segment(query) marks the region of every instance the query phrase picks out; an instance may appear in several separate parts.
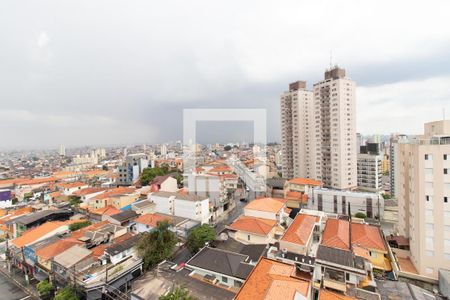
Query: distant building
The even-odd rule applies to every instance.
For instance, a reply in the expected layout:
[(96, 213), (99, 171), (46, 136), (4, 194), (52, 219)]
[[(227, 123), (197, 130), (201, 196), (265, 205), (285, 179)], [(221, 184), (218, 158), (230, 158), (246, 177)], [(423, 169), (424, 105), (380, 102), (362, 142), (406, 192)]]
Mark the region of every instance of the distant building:
[(150, 195), (150, 199), (156, 204), (155, 211), (163, 214), (186, 218), (201, 222), (202, 224), (209, 223), (210, 216), (209, 207), (209, 199), (205, 197), (181, 193), (164, 192), (160, 191)]
[(354, 215), (359, 212), (364, 213), (369, 218), (379, 218), (383, 219), (384, 215), (384, 199), (379, 193), (345, 191), (322, 188), (312, 189), (309, 195), (308, 208), (329, 213), (348, 215), (348, 205), (350, 202), (351, 210), (351, 214)]
[(131, 185), (135, 183), (138, 179), (143, 170), (149, 166), (149, 163), (147, 155), (142, 153), (137, 154), (131, 154), (126, 156), (122, 165), (118, 169), (119, 176), (117, 179), (117, 185)]
[(60, 145), (59, 151), (59, 155), (61, 156), (65, 156), (66, 154), (65, 146), (64, 145)]
[(361, 146), (359, 154), (357, 156), (357, 172), (358, 188), (368, 191), (375, 192), (380, 192), (382, 189), (382, 183), (381, 179), (382, 173), (382, 157), (380, 154), (379, 145), (381, 144), (375, 143), (366, 143), (366, 145)]

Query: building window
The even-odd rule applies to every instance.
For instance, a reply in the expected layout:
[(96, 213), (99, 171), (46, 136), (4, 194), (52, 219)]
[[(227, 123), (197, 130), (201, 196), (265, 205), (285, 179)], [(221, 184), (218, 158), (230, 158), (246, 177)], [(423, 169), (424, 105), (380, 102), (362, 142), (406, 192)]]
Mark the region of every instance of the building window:
[(228, 283), (228, 278), (224, 276), (222, 276), (222, 282), (227, 283)]
[(449, 174), (449, 169), (445, 168), (443, 170), (444, 174)]
[(250, 235), (247, 236), (248, 241), (250, 241)]
[(444, 203), (448, 203), (448, 197), (446, 196), (444, 196)]
[(432, 160), (432, 155), (430, 154), (425, 154), (425, 160)]
[(429, 202), (432, 200), (432, 197), (428, 195), (426, 195), (426, 201)]
[(448, 155), (446, 154), (444, 154), (443, 157), (444, 160), (447, 160), (448, 159)]

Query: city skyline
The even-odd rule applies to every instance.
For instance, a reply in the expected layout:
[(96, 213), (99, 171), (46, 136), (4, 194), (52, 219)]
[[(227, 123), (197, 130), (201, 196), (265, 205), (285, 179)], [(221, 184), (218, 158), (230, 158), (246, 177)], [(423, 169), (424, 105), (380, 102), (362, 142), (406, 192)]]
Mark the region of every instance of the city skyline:
[[(315, 83), (320, 77), (317, 70), (325, 70), (330, 62), (344, 68), (358, 84), (356, 92), (358, 117), (356, 132), (388, 134), (394, 132), (417, 134), (421, 132), (420, 124), (442, 118), (442, 109), (450, 111), (449, 102), (450, 66), (447, 58), (450, 30), (445, 24), (449, 4), (438, 0), (425, 7), (408, 3), (408, 14), (404, 16), (404, 4), (379, 3), (362, 6), (356, 1), (344, 6), (329, 2), (305, 4), (295, 2), (285, 6), (268, 3), (223, 4), (196, 2), (188, 5), (193, 14), (185, 15), (186, 3), (175, 3), (111, 6), (109, 15), (98, 19), (98, 13), (104, 5), (101, 1), (88, 8), (82, 2), (78, 8), (66, 3), (47, 11), (44, 5), (33, 4), (25, 8), (19, 3), (6, 1), (8, 7), (0, 10), (0, 17), (8, 26), (1, 26), (0, 35), (4, 42), (0, 56), (2, 88), (0, 92), (0, 127), (5, 129), (2, 144), (3, 148), (55, 148), (62, 144), (69, 146), (151, 142), (156, 143), (182, 139), (182, 108), (266, 108), (268, 112), (268, 140), (280, 141), (278, 99), (287, 82), (302, 80)], [(323, 30), (323, 19), (333, 23), (329, 30)], [(298, 11), (315, 12), (298, 18)], [(218, 17), (206, 12), (219, 10), (222, 14)], [(228, 140), (240, 140), (230, 133)], [(403, 15), (404, 20), (398, 23), (398, 15)], [(383, 15), (383, 22), (379, 22), (378, 15)]]

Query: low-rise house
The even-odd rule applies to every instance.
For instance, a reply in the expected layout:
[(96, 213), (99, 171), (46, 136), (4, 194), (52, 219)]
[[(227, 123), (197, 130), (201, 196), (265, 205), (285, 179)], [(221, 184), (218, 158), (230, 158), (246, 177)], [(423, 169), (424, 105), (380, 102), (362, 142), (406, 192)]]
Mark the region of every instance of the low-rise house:
[(135, 211), (136, 213), (141, 215), (144, 214), (148, 214), (153, 213), (155, 212), (156, 204), (153, 202), (147, 199), (146, 199), (131, 204), (131, 209)]
[(130, 225), (130, 223), (134, 221), (134, 219), (138, 216), (136, 212), (132, 210), (126, 210), (119, 213), (110, 216), (104, 215), (102, 221), (107, 221), (113, 224), (122, 226), (126, 226)]
[(132, 256), (136, 255), (136, 249), (135, 247), (142, 235), (134, 235), (120, 242), (114, 243), (110, 246), (105, 248), (105, 253), (107, 257), (113, 265), (115, 265)]
[[(88, 206), (94, 209), (98, 209), (112, 204), (110, 198), (114, 196), (123, 195), (129, 195), (134, 193), (136, 189), (132, 187), (117, 187), (119, 188), (115, 188), (107, 190), (100, 194), (88, 200)], [(116, 208), (120, 209), (119, 207)]]
[(265, 258), (261, 258), (261, 259), (250, 274), (246, 281), (237, 294), (235, 299), (238, 300), (259, 299), (263, 300), (278, 299), (290, 300), (311, 299), (311, 288), (310, 281), (304, 278), (302, 272), (298, 270), (294, 267), (296, 266)]
[(287, 200), (287, 207), (294, 208), (300, 208), (308, 206), (308, 201), (309, 195), (314, 188), (323, 186), (322, 182), (313, 179), (307, 178), (294, 178), (285, 182), (284, 191), (284, 196)]
[(248, 256), (223, 250), (208, 247), (204, 247), (186, 263), (187, 267), (194, 271), (189, 275), (214, 284), (219, 284), (224, 286), (237, 288), (241, 287), (247, 278), (254, 266), (248, 262), (249, 258)]
[(107, 188), (89, 187), (88, 188), (84, 188), (76, 191), (71, 194), (74, 196), (79, 196), (83, 203), (87, 203), (88, 201), (89, 200), (103, 193), (106, 189)]
[(353, 251), (366, 258), (372, 263), (374, 268), (384, 271), (391, 271), (392, 268), (388, 258), (387, 259), (388, 253), (387, 248), (382, 236), (379, 228), (370, 224), (351, 223), (345, 220), (335, 219), (329, 219), (327, 221), (321, 243), (326, 246), (347, 250), (353, 249)]
[(169, 175), (164, 175), (166, 176), (159, 176), (155, 177), (153, 181), (149, 184), (152, 192), (164, 191), (169, 192), (176, 192), (178, 189), (177, 180)]
[(135, 224), (136, 222), (135, 231), (138, 233), (150, 232), (156, 228), (158, 223), (161, 222), (168, 221), (166, 222), (172, 223), (173, 221), (173, 217), (169, 215), (165, 215), (156, 213), (154, 214), (145, 214), (141, 215), (134, 220)]
[(86, 183), (82, 182), (71, 182), (69, 183), (59, 183), (56, 185), (61, 192), (66, 196), (71, 195), (75, 192), (89, 187), (90, 186)]
[(55, 279), (63, 284), (67, 284), (76, 280), (77, 272), (83, 271), (82, 270), (91, 266), (94, 262), (94, 258), (91, 251), (82, 246), (78, 245), (74, 245), (61, 253), (55, 256), (52, 261), (52, 271), (55, 275)]
[(277, 223), (281, 224), (286, 219), (287, 215), (285, 212), (286, 204), (286, 200), (281, 198), (260, 198), (252, 201), (244, 207), (244, 212), (245, 216), (249, 216), (259, 218), (271, 220), (275, 220)]
[(287, 180), (283, 178), (268, 178), (266, 181), (267, 191), (266, 193), (268, 197), (277, 198), (282, 198), (285, 196), (284, 193), (284, 187)]
[[(311, 246), (313, 242), (314, 232), (320, 232), (320, 217), (299, 213), (296, 217), (283, 236), (279, 241), (280, 245), (280, 249), (294, 253), (304, 255), (310, 255)], [(318, 235), (317, 240), (320, 239)]]
[(190, 219), (198, 221), (204, 224), (209, 222), (209, 199), (207, 198), (189, 194), (179, 193), (164, 192), (160, 191), (150, 195), (150, 199), (156, 204), (156, 212)]
[(89, 217), (92, 221), (96, 222), (97, 221), (98, 222), (103, 220), (105, 216), (111, 216), (120, 213), (121, 211), (112, 206), (107, 206), (89, 211)]
[(244, 243), (255, 244), (267, 244), (273, 242), (278, 229), (276, 220), (265, 219), (249, 216), (241, 216), (232, 223), (232, 224), (228, 226), (228, 235), (236, 240)]
[(51, 271), (51, 262), (54, 257), (67, 250), (75, 245), (84, 245), (84, 243), (73, 238), (69, 237), (68, 238), (58, 239), (51, 243), (37, 249), (36, 254), (37, 260), (40, 266), (47, 272)]

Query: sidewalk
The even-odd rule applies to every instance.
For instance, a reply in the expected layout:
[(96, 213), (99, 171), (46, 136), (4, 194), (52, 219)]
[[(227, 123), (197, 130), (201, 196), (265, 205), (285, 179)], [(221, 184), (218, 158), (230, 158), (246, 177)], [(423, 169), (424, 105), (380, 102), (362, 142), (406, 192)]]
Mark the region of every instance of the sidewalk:
[[(26, 283), (24, 275), (20, 269), (19, 271), (16, 267), (11, 267), (11, 273), (8, 272), (6, 262), (4, 261), (0, 261), (0, 271), (4, 276), (8, 278), (18, 287), (25, 293), (31, 297), (28, 299), (40, 299), (37, 292), (35, 284), (32, 283), (28, 284)], [(33, 278), (32, 281), (36, 281)]]

